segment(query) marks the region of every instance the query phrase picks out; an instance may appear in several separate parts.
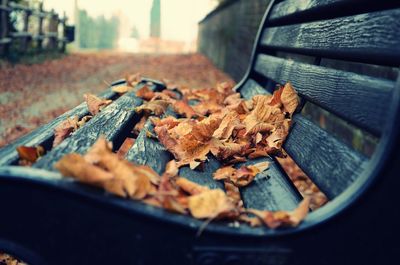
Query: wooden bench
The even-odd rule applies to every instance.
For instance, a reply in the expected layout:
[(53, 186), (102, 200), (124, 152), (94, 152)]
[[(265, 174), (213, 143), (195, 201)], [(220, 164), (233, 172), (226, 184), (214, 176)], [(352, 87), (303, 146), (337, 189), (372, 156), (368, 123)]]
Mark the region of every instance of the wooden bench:
[[(327, 112), (335, 118), (373, 137), (378, 142), (372, 156), (360, 153), (336, 134), (322, 128), (319, 124), (300, 112), (295, 115), (291, 132), (284, 146), (285, 150), (328, 197), (330, 201), (327, 205), (311, 213), (299, 227), (283, 229), (251, 228), (245, 225), (237, 227), (221, 222), (211, 222), (199, 238), (196, 234), (202, 222), (189, 217), (175, 214), (137, 202), (105, 195), (103, 191), (62, 178), (51, 166), (64, 154), (72, 152), (84, 153), (100, 135), (105, 135), (118, 149), (140, 117), (132, 111), (132, 106), (142, 104), (133, 92), (119, 97), (109, 89), (100, 96), (116, 100), (70, 137), (52, 150), (53, 129), (68, 117), (75, 115), (83, 117), (88, 111), (84, 103), (51, 122), (0, 150), (0, 249), (17, 256), (33, 264), (300, 264), (386, 264), (398, 255), (399, 216), (398, 193), (400, 182), (399, 120), (400, 116), (400, 80), (397, 76), (400, 63), (400, 6), (399, 1), (287, 0), (272, 2), (268, 8), (259, 31), (248, 72), (236, 88), (246, 99), (258, 93), (270, 93), (276, 85), (290, 81), (300, 94), (303, 106), (308, 104)], [(291, 210), (302, 200), (301, 195), (275, 160), (264, 158), (271, 161), (270, 169), (258, 176), (253, 184), (240, 190), (246, 207), (273, 210)], [(140, 164), (147, 164), (160, 173), (171, 156), (156, 140), (147, 138), (143, 129), (125, 158)], [(221, 183), (212, 180), (212, 174), (220, 165), (218, 161), (211, 158), (202, 171), (192, 171), (188, 168), (182, 168), (179, 175), (213, 188), (222, 188)], [(18, 158), (15, 148), (20, 145), (34, 146), (40, 144), (50, 151), (31, 168), (14, 166)], [(163, 90), (162, 83), (153, 81), (152, 89)], [(389, 70), (396, 74), (384, 77), (378, 73)], [(145, 129), (151, 130), (152, 125), (148, 122)], [(124, 84), (124, 79), (112, 85)], [(142, 86), (148, 80), (143, 80), (138, 86)]]

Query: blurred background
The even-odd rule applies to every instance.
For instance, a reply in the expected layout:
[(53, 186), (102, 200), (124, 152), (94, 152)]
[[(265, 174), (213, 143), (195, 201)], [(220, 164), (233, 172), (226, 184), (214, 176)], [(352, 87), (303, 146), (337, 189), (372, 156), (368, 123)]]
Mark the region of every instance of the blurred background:
[(145, 76), (160, 80), (167, 79), (178, 85), (192, 88), (211, 87), (222, 81), (238, 82), (246, 71), (257, 30), (269, 0), (118, 0), (108, 1), (86, 0), (0, 0), (0, 147), (46, 123), (80, 103), (84, 93), (100, 93), (112, 82), (133, 73), (139, 72)]

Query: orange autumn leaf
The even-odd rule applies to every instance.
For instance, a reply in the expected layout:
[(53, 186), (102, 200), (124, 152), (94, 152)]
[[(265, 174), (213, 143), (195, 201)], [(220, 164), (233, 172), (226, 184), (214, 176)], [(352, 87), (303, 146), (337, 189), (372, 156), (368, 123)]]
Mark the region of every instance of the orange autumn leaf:
[[(301, 222), (307, 215), (309, 211), (310, 198), (303, 198), (303, 200), (294, 211), (278, 211), (274, 212), (270, 211), (264, 211), (252, 209), (247, 210), (248, 212), (253, 214), (257, 216), (264, 224), (270, 228), (277, 228), (283, 226), (290, 226), (294, 227), (299, 225)], [(252, 225), (256, 225), (255, 221)]]
[(100, 98), (93, 94), (84, 94), (84, 98), (87, 104), (89, 112), (93, 115), (95, 115), (99, 113), (103, 108), (112, 103), (112, 100), (109, 100)]
[(247, 166), (243, 166), (238, 169), (236, 169), (231, 166), (222, 167), (215, 172), (213, 176), (215, 180), (228, 180), (238, 187), (243, 187), (249, 185), (253, 181), (257, 174), (266, 170), (269, 166), (269, 162), (261, 162), (256, 164)]
[(134, 73), (136, 74), (129, 75), (128, 74), (125, 78), (127, 85), (131, 87), (135, 87), (142, 79), (141, 74), (139, 73)]
[(284, 111), (290, 113), (288, 114), (293, 114), (297, 107), (299, 103), (299, 98), (296, 91), (294, 89), (291, 84), (292, 83), (286, 83), (284, 86), (281, 96), (281, 101), (283, 105), (284, 109)]
[(188, 200), (188, 207), (193, 217), (200, 219), (204, 219), (209, 218), (213, 219), (218, 217), (222, 217), (231, 214), (236, 208), (235, 206), (226, 194), (222, 190), (218, 189), (211, 190), (205, 191), (199, 194), (190, 196)]
[(73, 119), (69, 118), (57, 126), (54, 130), (54, 134), (53, 147), (57, 146), (58, 145), (74, 131), (75, 131), (78, 126), (79, 118), (78, 116), (75, 116)]
[(163, 114), (167, 109), (170, 103), (164, 100), (153, 100), (155, 101), (150, 101), (145, 103), (140, 106), (135, 108), (135, 111), (138, 113), (144, 112), (149, 114), (153, 114), (157, 116), (159, 116)]
[(178, 179), (177, 177), (175, 184), (179, 187), (184, 191), (192, 195), (200, 194), (201, 193), (209, 190), (209, 188), (198, 184), (189, 180), (188, 180), (185, 178), (179, 177)]
[(136, 91), (136, 96), (145, 100), (149, 101), (156, 95), (154, 91), (153, 91), (146, 85)]
[(190, 105), (186, 102), (181, 100), (176, 100), (172, 105), (173, 108), (175, 112), (187, 118), (191, 118), (195, 116), (197, 116), (197, 114)]
[(19, 146), (16, 148), (20, 159), (23, 160), (33, 163), (36, 162), (39, 157), (43, 156), (43, 155), (45, 152), (44, 148), (41, 146), (32, 147), (24, 146)]
[(120, 85), (112, 87), (112, 91), (117, 93), (119, 94), (123, 94), (127, 93), (127, 92), (132, 90), (132, 87), (125, 85)]
[(152, 169), (145, 166), (141, 166), (135, 165), (125, 160), (120, 159), (117, 154), (112, 152), (111, 144), (101, 137), (84, 156), (77, 154), (70, 154), (65, 156), (54, 165), (64, 176), (72, 177), (82, 182), (92, 184), (103, 188), (109, 192), (122, 197), (127, 197), (137, 199), (142, 199), (149, 194), (153, 193), (155, 189), (151, 183), (158, 183), (159, 177)]

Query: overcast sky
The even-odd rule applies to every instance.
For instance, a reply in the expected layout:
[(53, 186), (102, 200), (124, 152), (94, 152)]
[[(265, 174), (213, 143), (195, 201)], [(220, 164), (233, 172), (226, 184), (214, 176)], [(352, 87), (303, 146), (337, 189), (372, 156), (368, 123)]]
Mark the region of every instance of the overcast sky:
[[(197, 23), (213, 8), (215, 1), (211, 0), (161, 0), (162, 37), (166, 39), (172, 40), (191, 41), (197, 36)], [(149, 16), (152, 3), (152, 0), (78, 0), (78, 6), (82, 9), (86, 9), (90, 15), (96, 16), (103, 15), (108, 17), (114, 14), (121, 14), (124, 28), (130, 28), (134, 25), (137, 27), (142, 37), (146, 37), (149, 33)], [(74, 0), (44, 0), (44, 4), (46, 9), (54, 8), (59, 13), (66, 12), (72, 23), (73, 21)]]

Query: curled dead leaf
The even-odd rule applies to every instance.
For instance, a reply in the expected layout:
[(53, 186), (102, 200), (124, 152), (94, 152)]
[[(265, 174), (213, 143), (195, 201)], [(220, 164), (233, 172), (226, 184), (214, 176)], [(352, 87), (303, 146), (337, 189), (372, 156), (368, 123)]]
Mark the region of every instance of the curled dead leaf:
[(16, 149), (18, 153), (20, 160), (24, 160), (29, 162), (31, 163), (35, 163), (39, 157), (43, 156), (45, 152), (44, 148), (41, 146), (30, 147), (26, 146), (18, 146)]
[(170, 103), (164, 100), (154, 100), (156, 101), (151, 101), (147, 102), (140, 106), (134, 109), (138, 113), (145, 112), (149, 114), (153, 114), (157, 116), (159, 116), (163, 114), (167, 109)]
[(112, 103), (112, 100), (102, 99), (93, 94), (84, 94), (84, 98), (87, 104), (89, 111), (92, 115), (95, 115), (99, 113), (103, 108)]
[(236, 209), (235, 205), (232, 202), (228, 197), (222, 190), (218, 189), (211, 190), (205, 191), (199, 194), (190, 196), (188, 200), (188, 207), (193, 217), (200, 219), (210, 218), (212, 219), (229, 215)]

